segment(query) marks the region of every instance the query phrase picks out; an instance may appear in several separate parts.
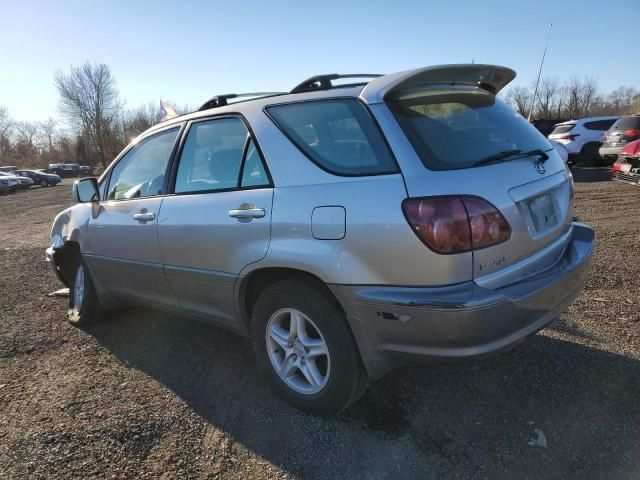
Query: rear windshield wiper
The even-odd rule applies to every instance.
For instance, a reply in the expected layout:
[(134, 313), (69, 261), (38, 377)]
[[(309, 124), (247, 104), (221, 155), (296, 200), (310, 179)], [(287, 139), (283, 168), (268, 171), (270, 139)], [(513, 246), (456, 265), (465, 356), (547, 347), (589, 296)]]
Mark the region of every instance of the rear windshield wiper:
[(539, 156), (542, 162), (546, 161), (549, 157), (546, 152), (540, 149), (535, 149), (530, 151), (524, 152), (518, 149), (514, 149), (512, 150), (505, 150), (489, 156), (485, 158), (474, 163), (474, 166), (487, 165), (485, 164), (498, 163), (504, 161), (509, 158), (524, 158), (534, 156)]

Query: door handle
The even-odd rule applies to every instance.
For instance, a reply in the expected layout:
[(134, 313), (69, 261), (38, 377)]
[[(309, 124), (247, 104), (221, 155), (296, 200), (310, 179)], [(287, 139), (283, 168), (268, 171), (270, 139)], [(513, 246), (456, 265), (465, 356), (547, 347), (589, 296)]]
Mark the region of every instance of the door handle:
[(147, 212), (143, 213), (137, 213), (133, 215), (133, 219), (138, 221), (141, 222), (146, 222), (150, 221), (155, 220), (156, 216), (155, 213), (151, 212)]
[(264, 217), (266, 213), (264, 209), (260, 208), (256, 208), (250, 207), (252, 208), (247, 208), (233, 209), (229, 211), (229, 216), (231, 217), (244, 219), (251, 218), (260, 218)]

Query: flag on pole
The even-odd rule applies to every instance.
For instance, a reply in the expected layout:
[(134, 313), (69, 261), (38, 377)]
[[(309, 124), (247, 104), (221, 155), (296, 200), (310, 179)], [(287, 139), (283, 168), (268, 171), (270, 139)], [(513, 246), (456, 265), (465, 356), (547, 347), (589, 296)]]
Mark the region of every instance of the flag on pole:
[(172, 106), (165, 102), (161, 100), (160, 101), (160, 122), (162, 122), (173, 118), (178, 116), (177, 112), (175, 110)]

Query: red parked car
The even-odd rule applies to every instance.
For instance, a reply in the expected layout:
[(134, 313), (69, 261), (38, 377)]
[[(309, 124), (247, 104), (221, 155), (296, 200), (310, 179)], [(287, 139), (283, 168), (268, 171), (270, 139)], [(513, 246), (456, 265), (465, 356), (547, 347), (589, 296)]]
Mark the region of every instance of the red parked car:
[(620, 151), (618, 160), (613, 165), (612, 179), (618, 180), (637, 185), (640, 185), (640, 139), (626, 144)]

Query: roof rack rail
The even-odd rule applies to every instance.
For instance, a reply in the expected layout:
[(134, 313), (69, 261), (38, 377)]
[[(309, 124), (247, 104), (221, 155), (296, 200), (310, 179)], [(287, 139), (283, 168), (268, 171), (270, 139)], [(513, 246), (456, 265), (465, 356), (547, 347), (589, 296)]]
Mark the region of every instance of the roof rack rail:
[(299, 93), (318, 90), (325, 90), (338, 87), (345, 87), (361, 85), (369, 82), (357, 82), (349, 84), (335, 85), (331, 82), (334, 80), (346, 78), (376, 78), (382, 76), (381, 74), (324, 74), (310, 77), (292, 89), (289, 93)]
[(257, 92), (255, 93), (227, 94), (219, 95), (212, 97), (199, 107), (197, 111), (200, 111), (209, 109), (228, 105), (228, 100), (233, 99), (240, 98), (244, 98), (253, 97), (250, 99), (267, 97), (281, 95), (288, 93), (286, 92)]

